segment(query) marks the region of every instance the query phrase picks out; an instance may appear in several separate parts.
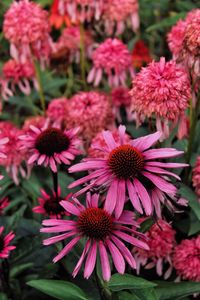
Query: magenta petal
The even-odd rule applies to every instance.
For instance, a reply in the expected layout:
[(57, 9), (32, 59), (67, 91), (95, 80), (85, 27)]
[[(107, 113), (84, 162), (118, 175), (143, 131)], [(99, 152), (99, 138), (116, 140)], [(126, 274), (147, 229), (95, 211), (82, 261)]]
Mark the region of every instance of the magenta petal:
[(115, 218), (118, 219), (121, 215), (124, 207), (125, 199), (125, 181), (123, 180), (119, 180), (118, 183), (118, 191), (117, 196), (118, 200), (116, 205), (115, 208)]
[(143, 214), (143, 210), (141, 206), (140, 201), (138, 197), (132, 182), (129, 180), (127, 180), (127, 185), (129, 197), (133, 206), (139, 213)]
[(67, 233), (56, 236), (46, 239), (43, 241), (43, 245), (50, 245), (65, 239), (72, 236), (76, 234), (76, 231), (72, 231), (72, 232)]
[(96, 261), (97, 251), (97, 243), (98, 242), (94, 241), (90, 249), (86, 260), (84, 272), (84, 278), (88, 279), (92, 273), (94, 269)]
[(135, 139), (131, 142), (132, 146), (137, 148), (138, 150), (143, 151), (149, 148), (153, 145), (159, 140), (162, 135), (162, 133), (158, 131), (156, 132), (143, 137), (138, 137), (140, 138)]
[(92, 161), (87, 161), (79, 163), (73, 166), (68, 169), (69, 173), (72, 173), (82, 171), (86, 171), (92, 169), (100, 169), (106, 166), (105, 161), (101, 161), (91, 160)]
[(75, 277), (78, 273), (84, 260), (87, 253), (89, 249), (91, 242), (89, 239), (88, 241), (87, 241), (81, 256), (78, 262), (73, 271), (72, 276)]
[(69, 242), (60, 252), (53, 260), (54, 264), (55, 263), (59, 260), (61, 259), (69, 253), (72, 249), (78, 242), (81, 238), (79, 235), (78, 237), (76, 237)]
[(69, 202), (65, 201), (61, 201), (60, 204), (66, 211), (74, 215), (78, 216), (80, 215), (80, 211), (76, 206)]
[(113, 231), (114, 232), (112, 233), (116, 235), (127, 242), (132, 244), (133, 245), (142, 249), (149, 250), (149, 248), (147, 244), (140, 240), (135, 238), (134, 237), (127, 234), (123, 232), (117, 230)]
[(155, 184), (155, 186), (156, 186), (162, 191), (166, 193), (175, 194), (177, 190), (175, 186), (172, 184), (168, 182), (164, 179), (163, 178), (147, 172), (143, 172), (141, 173), (145, 176)]
[(183, 163), (168, 163), (153, 161), (149, 161), (144, 164), (147, 166), (153, 166), (165, 168), (178, 168), (187, 167), (190, 165)]
[(145, 165), (144, 169), (150, 172), (151, 172), (159, 174), (163, 174), (168, 175), (174, 177), (178, 180), (181, 180), (181, 178), (176, 174), (163, 169), (158, 167), (146, 166)]
[(113, 181), (110, 186), (109, 190), (108, 190), (105, 202), (104, 209), (111, 214), (114, 210), (116, 205), (117, 198), (118, 186), (118, 180), (113, 180)]
[(125, 268), (125, 262), (123, 257), (121, 253), (117, 247), (109, 240), (107, 240), (106, 243), (110, 251), (116, 270), (121, 274), (124, 274)]
[(179, 151), (173, 148), (161, 148), (157, 149), (152, 149), (148, 150), (143, 153), (145, 160), (153, 159), (158, 158), (165, 158), (176, 157), (181, 155), (185, 152), (181, 151)]
[(111, 151), (117, 147), (117, 145), (111, 132), (109, 131), (103, 131), (103, 136), (106, 143), (110, 151)]
[(124, 125), (120, 125), (118, 129), (119, 133), (120, 140), (120, 144), (123, 145), (125, 142), (125, 137), (126, 127)]
[(109, 260), (106, 248), (104, 245), (105, 244), (101, 241), (99, 241), (99, 250), (101, 265), (102, 272), (103, 278), (105, 281), (109, 281), (111, 276), (111, 273)]
[(145, 188), (140, 182), (137, 178), (134, 178), (134, 186), (137, 193), (140, 198), (146, 214), (149, 215), (153, 214), (152, 213), (152, 203), (149, 195), (146, 189)]

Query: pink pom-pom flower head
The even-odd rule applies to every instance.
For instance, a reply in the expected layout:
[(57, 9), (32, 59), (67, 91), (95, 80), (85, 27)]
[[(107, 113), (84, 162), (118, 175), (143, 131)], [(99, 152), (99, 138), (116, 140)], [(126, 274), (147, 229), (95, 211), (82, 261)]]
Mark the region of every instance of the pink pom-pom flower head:
[[(136, 263), (133, 256), (125, 244), (125, 242), (138, 247), (148, 250), (148, 246), (145, 241), (143, 234), (137, 232), (137, 224), (134, 218), (134, 213), (129, 211), (124, 211), (119, 219), (117, 219), (105, 209), (98, 207), (99, 195), (97, 194), (92, 195), (88, 193), (86, 199), (86, 207), (84, 206), (75, 198), (73, 202), (61, 201), (60, 203), (66, 211), (75, 217), (75, 218), (67, 220), (62, 220), (52, 219), (43, 221), (44, 228), (41, 229), (41, 232), (52, 233), (58, 233), (58, 235), (44, 240), (44, 245), (50, 245), (60, 241), (64, 241), (65, 239), (72, 238), (52, 261), (57, 262), (71, 251), (80, 240), (85, 242), (84, 249), (76, 266), (72, 274), (74, 278), (78, 273), (85, 259), (84, 273), (84, 277), (88, 279), (91, 275), (95, 266), (97, 258), (97, 252), (99, 252), (100, 259), (102, 270), (103, 279), (107, 281), (111, 278), (111, 273), (109, 259), (109, 252), (111, 256), (117, 272), (123, 274), (125, 271), (125, 260), (132, 268), (136, 268)], [(126, 225), (133, 225), (132, 229)]]
[(97, 147), (97, 149), (108, 155), (104, 158), (86, 158), (81, 162), (69, 168), (69, 172), (73, 173), (83, 171), (89, 171), (89, 175), (75, 181), (68, 187), (72, 188), (84, 183), (90, 183), (74, 195), (78, 196), (91, 188), (107, 189), (107, 193), (104, 208), (110, 213), (115, 212), (115, 217), (119, 218), (123, 211), (127, 195), (131, 201), (133, 206), (138, 212), (142, 214), (144, 209), (145, 215), (151, 215), (154, 210), (159, 214), (160, 208), (160, 203), (166, 203), (165, 198), (170, 197), (174, 199), (177, 189), (170, 181), (169, 176), (180, 179), (177, 175), (166, 170), (166, 168), (180, 168), (188, 165), (177, 163), (167, 163), (158, 161), (158, 159), (176, 157), (183, 154), (183, 151), (179, 151), (173, 148), (168, 148), (148, 149), (160, 139), (162, 133), (158, 132), (142, 137), (128, 141), (125, 134), (126, 126), (119, 126), (119, 142), (116, 142), (110, 131), (104, 131), (103, 134), (106, 145), (105, 147)]
[(93, 67), (88, 75), (88, 82), (90, 83), (94, 82), (94, 86), (98, 86), (102, 79), (104, 72), (108, 78), (108, 84), (114, 88), (120, 84), (124, 86), (127, 78), (127, 73), (130, 73), (131, 77), (133, 77), (134, 73), (132, 65), (132, 60), (131, 55), (126, 45), (120, 40), (116, 38), (112, 39), (108, 38), (101, 44), (99, 46), (93, 53), (92, 57), (93, 63)]
[(79, 129), (62, 130), (56, 127), (48, 127), (38, 128), (34, 126), (30, 126), (30, 131), (20, 137), (23, 142), (22, 149), (27, 149), (29, 157), (28, 164), (31, 164), (35, 162), (39, 165), (49, 166), (53, 172), (57, 172), (57, 164), (63, 163), (69, 165), (70, 161), (74, 159), (76, 155), (80, 153), (78, 149), (80, 142), (76, 136)]
[(39, 206), (34, 207), (33, 210), (35, 213), (45, 215), (43, 216), (48, 216), (51, 218), (57, 218), (59, 219), (63, 217), (64, 216), (69, 215), (63, 207), (63, 206), (60, 205), (60, 201), (69, 201), (69, 198), (70, 200), (72, 194), (70, 194), (65, 197), (61, 197), (61, 191), (60, 187), (58, 187), (57, 196), (54, 190), (51, 194), (48, 194), (43, 188), (41, 191), (41, 197), (38, 198), (39, 204)]
[(17, 247), (10, 245), (10, 244), (13, 239), (14, 239), (15, 235), (13, 232), (8, 233), (7, 235), (3, 235), (4, 228), (2, 225), (0, 228), (0, 260), (3, 259), (4, 259), (8, 258), (10, 251), (14, 250)]

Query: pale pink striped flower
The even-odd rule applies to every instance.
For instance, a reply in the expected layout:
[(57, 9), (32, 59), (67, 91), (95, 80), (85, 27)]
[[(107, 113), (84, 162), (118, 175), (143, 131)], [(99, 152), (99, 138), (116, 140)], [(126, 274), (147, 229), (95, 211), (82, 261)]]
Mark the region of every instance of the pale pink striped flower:
[(29, 157), (28, 164), (33, 164), (35, 161), (39, 165), (49, 166), (53, 172), (57, 172), (57, 164), (63, 163), (67, 165), (71, 163), (70, 161), (74, 159), (76, 155), (80, 153), (78, 149), (80, 142), (77, 137), (78, 128), (67, 130), (62, 130), (56, 127), (48, 127), (38, 128), (31, 125), (30, 130), (27, 134), (21, 136), (20, 138), (23, 142), (22, 149), (27, 149)]
[(173, 267), (175, 268), (180, 279), (193, 281), (200, 282), (200, 235), (195, 238), (183, 240), (182, 240), (180, 244), (176, 246), (175, 250), (174, 251), (172, 262), (173, 262)]
[(191, 90), (188, 75), (185, 69), (172, 60), (173, 61), (166, 62), (163, 56), (158, 63), (154, 61), (144, 68), (138, 73), (133, 81), (133, 87), (130, 93), (132, 97), (132, 110), (140, 115), (148, 117), (148, 118), (156, 116), (156, 126), (158, 130), (163, 132), (163, 138), (169, 137), (170, 129), (175, 127), (178, 122), (180, 117), (184, 114), (186, 108), (188, 107), (191, 94)]
[(48, 216), (55, 219), (56, 218), (60, 219), (64, 216), (69, 215), (60, 203), (61, 200), (65, 201), (69, 201), (70, 197), (71, 199), (72, 194), (68, 194), (66, 197), (62, 197), (61, 195), (61, 191), (60, 187), (58, 187), (57, 196), (54, 190), (53, 192), (52, 192), (48, 194), (44, 189), (41, 189), (41, 195), (38, 199), (39, 205), (34, 207), (33, 209), (32, 209), (34, 213), (45, 215), (43, 216)]
[[(180, 180), (179, 176), (166, 170), (166, 168), (179, 168), (187, 166), (186, 164), (161, 162), (157, 159), (176, 157), (183, 154), (183, 151), (179, 151), (173, 148), (166, 148), (148, 149), (160, 139), (162, 133), (158, 132), (146, 136), (131, 140), (127, 142), (125, 136), (126, 126), (119, 126), (119, 143), (117, 143), (110, 131), (104, 131), (103, 135), (107, 146), (96, 148), (109, 155), (105, 158), (86, 158), (81, 162), (69, 168), (69, 172), (73, 173), (83, 171), (89, 171), (89, 175), (75, 181), (68, 187), (72, 188), (85, 183), (90, 183), (74, 195), (77, 196), (92, 188), (106, 189), (107, 193), (104, 207), (111, 214), (114, 210), (117, 219), (122, 214), (127, 195), (135, 208), (140, 214), (144, 211), (146, 215), (151, 215), (155, 208), (156, 214), (159, 209), (161, 198), (165, 205), (165, 194), (174, 199), (177, 189), (175, 185), (169, 179), (170, 176)], [(151, 198), (152, 190), (156, 190), (155, 196)], [(150, 182), (152, 188), (148, 188)]]
[(116, 25), (116, 30), (115, 34), (117, 35), (122, 34), (126, 27), (131, 23), (132, 28), (135, 32), (138, 30), (140, 21), (139, 18), (139, 7), (138, 0), (106, 0), (104, 6), (103, 17), (106, 30), (106, 32), (110, 35), (112, 35)]
[[(81, 239), (85, 244), (82, 254), (72, 273), (74, 278), (78, 273), (85, 260), (84, 273), (84, 277), (88, 279), (94, 270), (97, 258), (97, 252), (99, 252), (103, 279), (107, 281), (111, 278), (111, 272), (109, 260), (109, 254), (110, 254), (116, 269), (118, 273), (124, 274), (125, 270), (125, 260), (132, 268), (136, 268), (136, 263), (133, 256), (125, 244), (125, 242), (137, 247), (148, 250), (148, 246), (145, 241), (144, 235), (138, 232), (137, 231), (138, 224), (134, 219), (134, 213), (129, 211), (124, 210), (120, 218), (117, 219), (105, 209), (98, 207), (99, 195), (97, 194), (92, 195), (88, 193), (86, 199), (86, 207), (84, 206), (75, 198), (73, 202), (61, 201), (61, 204), (68, 213), (69, 213), (75, 216), (71, 219), (67, 220), (59, 220), (55, 219), (48, 220), (44, 220), (42, 224), (47, 227), (41, 229), (41, 232), (50, 233), (58, 233), (58, 235), (44, 240), (44, 245), (49, 245), (71, 238), (71, 239), (53, 260), (54, 263), (58, 261), (68, 254)], [(132, 225), (132, 229), (128, 227)]]
[(4, 228), (2, 225), (0, 228), (0, 259), (3, 259), (8, 258), (10, 251), (14, 250), (16, 248), (15, 246), (11, 246), (10, 244), (13, 239), (14, 239), (15, 235), (12, 231), (6, 235), (3, 235)]
[(132, 78), (134, 76), (134, 72), (132, 64), (132, 58), (127, 46), (120, 40), (116, 38), (112, 39), (108, 38), (101, 44), (99, 46), (92, 54), (93, 66), (90, 72), (89, 72), (87, 80), (90, 83), (94, 82), (94, 86), (98, 86), (103, 78), (103, 73), (107, 74), (108, 80), (108, 84), (113, 87), (121, 85), (126, 86), (127, 75), (129, 72)]
[[(141, 249), (134, 248), (133, 251), (137, 258), (137, 272), (139, 275), (141, 266), (142, 266), (146, 269), (156, 268), (156, 271), (159, 276), (163, 275), (166, 280), (171, 274), (173, 269), (172, 260), (172, 256), (176, 243), (175, 236), (176, 232), (175, 231), (170, 224), (165, 221), (160, 219), (148, 230), (145, 234), (148, 239), (149, 251)], [(167, 270), (164, 271), (164, 266), (167, 266)]]

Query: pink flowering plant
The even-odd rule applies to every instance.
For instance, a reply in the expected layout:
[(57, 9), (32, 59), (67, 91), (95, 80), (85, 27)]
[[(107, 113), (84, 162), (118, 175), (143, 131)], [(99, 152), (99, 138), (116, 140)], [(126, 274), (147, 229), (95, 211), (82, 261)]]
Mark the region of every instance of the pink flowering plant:
[(200, 12), (198, 1), (188, 0), (165, 1), (121, 0), (1, 0), (0, 5), (0, 300), (58, 299), (63, 300), (182, 300), (199, 299), (200, 295), (200, 64)]

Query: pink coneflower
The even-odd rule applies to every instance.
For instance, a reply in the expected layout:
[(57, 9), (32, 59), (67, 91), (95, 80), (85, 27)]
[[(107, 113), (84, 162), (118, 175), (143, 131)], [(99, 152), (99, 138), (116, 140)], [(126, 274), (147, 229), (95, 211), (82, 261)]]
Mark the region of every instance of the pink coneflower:
[(62, 123), (66, 121), (67, 118), (69, 101), (68, 99), (63, 97), (63, 98), (52, 99), (48, 106), (48, 108), (46, 112), (47, 116), (52, 123), (55, 124), (61, 125)]
[[(195, 166), (193, 170), (193, 174), (192, 178), (193, 186), (195, 187), (195, 191), (198, 197), (200, 198), (200, 156), (198, 156), (196, 161)], [(200, 202), (200, 199), (199, 200)]]
[(49, 166), (53, 172), (57, 172), (57, 164), (63, 163), (69, 165), (71, 160), (73, 160), (78, 153), (79, 155), (79, 151), (77, 148), (81, 142), (76, 137), (78, 130), (77, 128), (68, 130), (62, 130), (56, 127), (43, 127), (42, 129), (31, 125), (30, 130), (27, 134), (21, 136), (20, 138), (23, 142), (22, 149), (27, 149), (29, 155), (28, 164), (31, 164), (35, 162), (39, 165), (44, 165), (45, 167)]
[[(56, 262), (66, 256), (80, 240), (83, 240), (85, 244), (83, 252), (72, 274), (74, 278), (79, 271), (85, 259), (84, 277), (88, 279), (92, 273), (96, 263), (98, 249), (102, 268), (102, 273), (104, 280), (108, 281), (110, 279), (111, 273), (108, 253), (110, 252), (113, 261), (117, 272), (123, 274), (125, 270), (125, 260), (132, 268), (136, 268), (136, 263), (134, 258), (124, 242), (128, 242), (132, 245), (148, 250), (148, 247), (144, 239), (144, 235), (136, 231), (137, 225), (136, 221), (134, 219), (134, 213), (129, 211), (124, 211), (118, 220), (115, 219), (113, 215), (105, 209), (98, 207), (99, 195), (95, 193), (92, 197), (89, 193), (86, 199), (86, 207), (84, 206), (76, 199), (72, 202), (60, 201), (65, 210), (76, 217), (71, 220), (47, 220), (43, 221), (43, 225), (49, 227), (41, 229), (41, 232), (52, 233), (59, 233), (59, 235), (44, 240), (44, 245), (50, 245), (70, 237), (72, 238), (55, 258), (53, 261)], [(128, 225), (134, 226), (132, 229), (127, 226)], [(136, 236), (140, 238), (139, 240)]]
[(6, 235), (4, 236), (3, 234), (4, 228), (2, 225), (0, 228), (0, 259), (3, 259), (8, 258), (10, 251), (14, 250), (16, 248), (15, 246), (11, 246), (10, 243), (13, 239), (15, 236), (15, 235), (12, 231)]
[(167, 36), (168, 44), (169, 48), (173, 55), (173, 58), (178, 60), (180, 59), (180, 55), (183, 47), (183, 42), (185, 31), (187, 24), (187, 22), (182, 20), (179, 20), (172, 28), (170, 32), (169, 32)]
[(85, 142), (90, 142), (93, 137), (99, 132), (106, 128), (113, 123), (113, 119), (111, 105), (110, 105), (108, 97), (103, 93), (91, 91), (89, 92), (81, 92), (75, 95), (69, 100), (68, 109), (68, 113), (67, 126), (70, 128), (76, 127), (80, 127), (79, 133)]
[(128, 26), (130, 22), (134, 31), (137, 31), (139, 27), (139, 5), (137, 0), (109, 0), (105, 1), (103, 14), (104, 22), (106, 29), (107, 34), (112, 34), (116, 24), (116, 34), (122, 34), (127, 24)]
[(30, 80), (34, 82), (35, 88), (37, 88), (37, 85), (35, 77), (35, 73), (33, 65), (28, 61), (27, 61), (23, 63), (18, 62), (12, 59), (11, 59), (5, 63), (2, 70), (5, 78), (10, 83), (12, 92), (15, 92), (15, 86), (17, 85), (22, 92), (27, 95), (31, 92)]
[(74, 23), (78, 22), (91, 21), (92, 18), (96, 18), (94, 19), (99, 20), (104, 4), (104, 0), (59, 0), (59, 9), (61, 14), (63, 15), (67, 13), (70, 17), (72, 22)]
[(99, 46), (93, 53), (92, 57), (93, 63), (93, 67), (88, 75), (88, 83), (94, 82), (94, 86), (98, 86), (102, 79), (104, 71), (108, 78), (108, 82), (110, 86), (117, 86), (121, 83), (124, 87), (127, 76), (129, 72), (132, 78), (134, 75), (134, 71), (133, 71), (131, 55), (126, 45), (120, 40), (115, 38), (115, 39), (108, 38), (101, 44)]
[[(80, 55), (81, 39), (81, 35), (79, 26), (71, 26), (69, 27), (64, 29), (61, 36), (60, 37), (55, 45), (55, 52), (66, 49), (69, 50), (70, 54), (70, 62), (75, 61), (76, 63), (80, 63)], [(92, 54), (92, 50), (94, 42), (91, 33), (85, 29), (83, 37), (84, 48), (86, 56), (90, 58)]]
[(125, 108), (127, 117), (127, 118), (130, 122), (132, 119), (132, 115), (130, 109), (131, 101), (131, 97), (129, 93), (129, 89), (125, 87), (117, 87), (111, 90), (111, 98), (113, 106), (114, 114), (119, 122), (121, 122), (120, 108), (122, 107)]
[(197, 237), (190, 240), (184, 240), (175, 248), (172, 263), (173, 261), (173, 266), (176, 270), (180, 278), (187, 280), (195, 281), (199, 282), (200, 280), (200, 236)]
[(144, 266), (147, 270), (156, 267), (157, 274), (162, 277), (163, 273), (163, 268), (165, 264), (170, 265), (164, 275), (166, 280), (171, 274), (173, 268), (171, 259), (172, 253), (176, 244), (175, 236), (176, 232), (175, 231), (170, 224), (163, 220), (158, 220), (158, 222), (154, 224), (146, 234), (145, 234), (148, 240), (149, 251), (141, 249), (134, 248), (133, 251), (137, 258), (137, 269), (139, 274), (140, 266)]
[(133, 87), (130, 93), (132, 97), (132, 109), (140, 115), (143, 115), (149, 118), (150, 117), (155, 116), (157, 129), (163, 132), (163, 136), (166, 137), (169, 135), (169, 122), (171, 121), (174, 127), (180, 117), (188, 106), (190, 95), (190, 85), (187, 73), (181, 66), (177, 65), (175, 61), (166, 62), (163, 56), (158, 63), (154, 61), (144, 68), (138, 73), (133, 81)]
[(4, 212), (4, 210), (10, 203), (7, 197), (3, 198), (0, 200), (0, 214), (1, 216)]
[(22, 166), (22, 162), (26, 159), (26, 149), (22, 150), (21, 147), (21, 142), (18, 137), (22, 134), (22, 130), (19, 129), (15, 127), (12, 123), (4, 121), (3, 121), (1, 122), (0, 123), (0, 137), (4, 138), (8, 138), (10, 140), (5, 144), (4, 148), (4, 152), (6, 155), (6, 159), (0, 159), (0, 165), (4, 166), (5, 167), (7, 172), (12, 178), (14, 182), (18, 185), (19, 183), (19, 174), (23, 177), (28, 177), (30, 173), (30, 169), (29, 167), (25, 168)]
[(44, 59), (46, 55), (48, 57), (50, 49), (50, 38), (49, 34), (50, 30), (50, 26), (48, 22), (48, 12), (42, 9), (39, 4), (26, 0), (22, 0), (18, 2), (14, 1), (6, 13), (4, 17), (3, 30), (5, 38), (9, 40), (11, 44), (11, 54), (14, 59), (24, 61), (24, 58), (30, 58), (34, 53), (38, 58), (38, 55)]
[[(106, 143), (102, 132), (99, 132), (92, 140), (90, 146), (87, 151), (89, 157), (96, 158), (108, 158), (109, 154), (100, 150), (97, 149), (102, 148), (106, 147)], [(120, 145), (120, 139), (119, 134), (117, 129), (115, 129), (112, 131), (111, 132), (116, 143)], [(125, 141), (128, 143), (130, 140), (130, 136), (127, 134), (125, 134)]]
[(104, 131), (103, 135), (106, 143), (106, 147), (99, 147), (98, 149), (108, 154), (108, 158), (87, 158), (80, 163), (69, 168), (69, 172), (92, 171), (90, 174), (70, 184), (71, 188), (87, 182), (91, 183), (75, 194), (77, 196), (94, 187), (106, 189), (107, 193), (105, 203), (105, 208), (110, 214), (115, 210), (116, 219), (120, 216), (123, 210), (127, 194), (127, 192), (133, 206), (139, 213), (143, 213), (143, 207), (146, 215), (152, 214), (154, 209), (157, 211), (157, 207), (160, 202), (160, 195), (156, 195), (156, 199), (151, 199), (148, 188), (149, 182), (152, 186), (150, 192), (151, 192), (154, 186), (159, 192), (159, 194), (167, 194), (174, 197), (177, 189), (169, 180), (168, 176), (172, 176), (178, 179), (180, 179), (177, 175), (164, 169), (165, 168), (178, 168), (186, 166), (186, 164), (172, 163), (167, 163), (159, 162), (158, 159), (175, 157), (184, 153), (172, 148), (168, 148), (148, 149), (158, 141), (161, 136), (161, 132), (158, 132), (126, 142), (125, 137), (125, 126), (119, 126), (119, 132), (120, 144), (115, 142), (113, 135), (108, 131)]
[(66, 215), (69, 215), (63, 207), (63, 206), (60, 205), (60, 201), (63, 200), (63, 202), (65, 201), (69, 201), (70, 197), (71, 199), (72, 194), (70, 194), (65, 197), (61, 197), (61, 191), (60, 187), (58, 187), (57, 196), (54, 190), (51, 194), (47, 194), (45, 190), (41, 189), (41, 197), (39, 198), (38, 199), (40, 205), (33, 208), (33, 211), (36, 213), (41, 214), (45, 216), (49, 216), (51, 218), (57, 218), (59, 219)]

